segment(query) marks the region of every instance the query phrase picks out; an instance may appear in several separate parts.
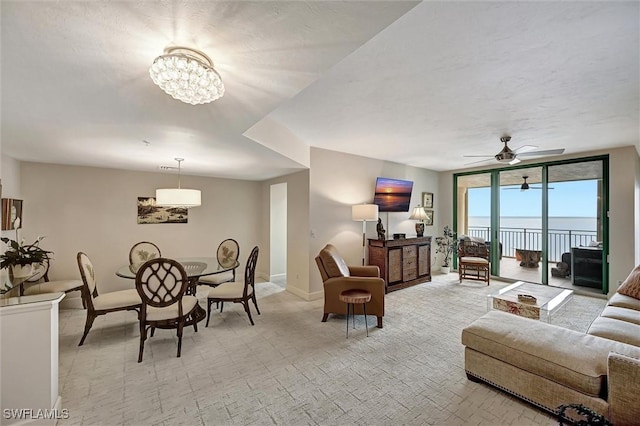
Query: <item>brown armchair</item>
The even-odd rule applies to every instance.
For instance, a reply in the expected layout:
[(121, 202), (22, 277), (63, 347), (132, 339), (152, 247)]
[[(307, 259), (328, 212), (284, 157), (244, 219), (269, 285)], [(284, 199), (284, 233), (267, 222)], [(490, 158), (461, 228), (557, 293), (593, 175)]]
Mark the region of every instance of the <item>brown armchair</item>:
[[(352, 289), (366, 289), (372, 294), (371, 301), (366, 304), (366, 310), (368, 314), (377, 316), (377, 328), (383, 328), (382, 319), (384, 312), (385, 282), (380, 276), (379, 268), (375, 266), (347, 266), (344, 260), (333, 245), (327, 244), (315, 259), (324, 283), (324, 313), (322, 321), (326, 323), (329, 313), (347, 315), (347, 304), (340, 301), (338, 296), (342, 291)], [(357, 305), (355, 314), (364, 314), (362, 305)]]
[(490, 279), (490, 271), (489, 248), (484, 242), (475, 241), (471, 240), (461, 239), (458, 246), (458, 252), (459, 264), (458, 266), (460, 283), (464, 279), (483, 281), (489, 285)]

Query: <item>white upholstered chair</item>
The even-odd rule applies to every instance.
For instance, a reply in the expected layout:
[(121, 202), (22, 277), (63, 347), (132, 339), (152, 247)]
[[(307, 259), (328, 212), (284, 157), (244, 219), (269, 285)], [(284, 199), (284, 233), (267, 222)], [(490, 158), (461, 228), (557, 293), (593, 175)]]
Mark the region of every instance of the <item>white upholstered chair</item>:
[(94, 268), (92, 263), (88, 256), (82, 252), (77, 253), (77, 261), (83, 284), (81, 291), (83, 299), (87, 312), (84, 333), (78, 346), (82, 346), (89, 332), (96, 317), (111, 312), (126, 310), (134, 310), (139, 311), (142, 302), (136, 289), (123, 290), (100, 294), (98, 292)]
[[(239, 245), (235, 239), (226, 239), (220, 243), (217, 250), (217, 259), (219, 264), (224, 267), (235, 265), (239, 257)], [(217, 274), (204, 276), (200, 278), (198, 284), (208, 285), (209, 286), (214, 287), (226, 282), (234, 282), (236, 278), (236, 268)]]
[(244, 281), (240, 281), (223, 283), (218, 286), (211, 289), (207, 298), (207, 321), (206, 326), (208, 326), (211, 313), (211, 304), (220, 302), (220, 312), (222, 312), (224, 306), (224, 302), (233, 302), (242, 304), (249, 318), (251, 325), (255, 325), (250, 312), (249, 300), (252, 300), (259, 316), (260, 314), (256, 299), (255, 290), (255, 270), (258, 257), (259, 249), (256, 245), (253, 249), (247, 261), (245, 272)]
[(181, 349), (183, 329), (185, 325), (192, 325), (197, 333), (197, 321), (204, 318), (204, 311), (198, 304), (196, 296), (185, 294), (188, 287), (188, 280), (186, 271), (180, 263), (172, 259), (158, 258), (149, 261), (143, 264), (136, 274), (136, 289), (142, 301), (141, 309), (139, 317), (140, 327), (140, 345), (138, 362), (142, 362), (145, 341), (147, 337), (147, 330), (151, 330), (152, 337), (155, 328), (172, 329), (177, 329), (178, 342), (177, 357), (181, 357)]
[[(47, 293), (67, 293), (77, 291), (81, 291), (83, 284), (82, 280), (77, 279), (59, 280), (50, 281), (48, 275), (49, 268), (50, 264), (48, 259), (36, 267), (37, 271), (36, 274), (29, 278), (27, 281), (30, 285), (24, 289), (24, 295), (31, 295)], [(83, 306), (86, 308), (83, 301)]]

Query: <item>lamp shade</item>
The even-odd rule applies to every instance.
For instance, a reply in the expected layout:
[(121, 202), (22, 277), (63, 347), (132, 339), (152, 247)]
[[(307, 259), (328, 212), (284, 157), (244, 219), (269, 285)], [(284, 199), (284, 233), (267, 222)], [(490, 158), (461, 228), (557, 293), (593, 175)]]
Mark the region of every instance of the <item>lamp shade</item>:
[(175, 207), (180, 207), (187, 208), (201, 206), (201, 191), (193, 189), (173, 188), (167, 188), (165, 189), (156, 189), (156, 205), (160, 206)]
[(408, 218), (411, 219), (416, 220), (423, 221), (427, 219), (427, 215), (425, 210), (424, 209), (421, 205), (419, 205), (414, 208), (410, 217)]
[(358, 205), (352, 205), (352, 220), (357, 221), (378, 221), (378, 205), (374, 204), (360, 204)]

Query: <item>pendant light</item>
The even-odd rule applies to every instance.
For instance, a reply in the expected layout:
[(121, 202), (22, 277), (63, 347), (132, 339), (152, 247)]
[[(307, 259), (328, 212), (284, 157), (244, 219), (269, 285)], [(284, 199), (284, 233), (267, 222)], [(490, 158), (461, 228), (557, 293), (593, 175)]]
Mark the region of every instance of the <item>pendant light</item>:
[(194, 189), (185, 189), (181, 188), (181, 162), (185, 160), (181, 158), (174, 158), (178, 163), (178, 188), (172, 188), (156, 189), (156, 206), (188, 208), (201, 206), (201, 191)]

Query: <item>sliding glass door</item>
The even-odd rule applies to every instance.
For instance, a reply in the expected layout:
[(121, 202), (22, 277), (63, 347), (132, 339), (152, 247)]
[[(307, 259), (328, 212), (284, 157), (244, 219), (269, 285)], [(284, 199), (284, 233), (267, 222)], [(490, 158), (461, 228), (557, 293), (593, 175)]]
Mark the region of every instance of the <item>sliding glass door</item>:
[(492, 264), (491, 269), (492, 275), (512, 280), (520, 280), (602, 293), (608, 292), (606, 255), (608, 250), (607, 237), (608, 233), (607, 208), (608, 156), (578, 160), (572, 160), (458, 174), (454, 176), (456, 233), (460, 236), (465, 235), (484, 239), (491, 247)]
[(500, 276), (513, 279), (537, 283), (542, 283), (541, 263), (544, 253), (542, 249), (542, 167), (499, 171), (499, 239), (502, 255), (500, 261)]

